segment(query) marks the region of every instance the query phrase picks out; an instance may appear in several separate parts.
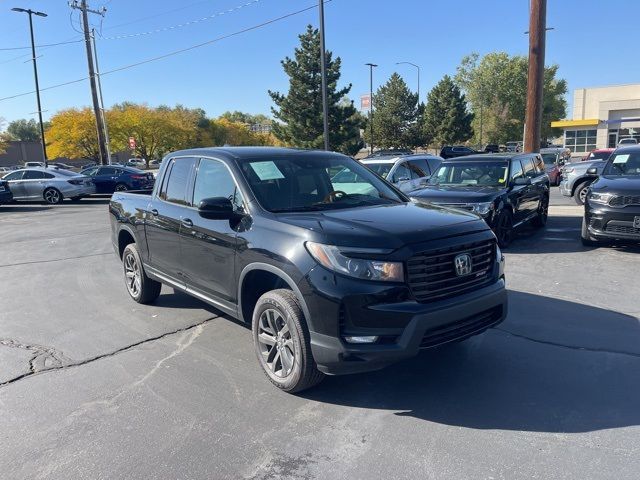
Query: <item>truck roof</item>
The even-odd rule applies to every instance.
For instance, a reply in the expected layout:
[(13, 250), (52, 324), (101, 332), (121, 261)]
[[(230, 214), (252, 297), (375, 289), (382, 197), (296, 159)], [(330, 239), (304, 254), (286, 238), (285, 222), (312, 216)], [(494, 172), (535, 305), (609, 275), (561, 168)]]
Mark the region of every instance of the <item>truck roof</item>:
[(279, 147), (248, 146), (244, 147), (214, 147), (198, 148), (183, 150), (170, 153), (168, 157), (184, 156), (191, 155), (211, 156), (222, 157), (239, 161), (251, 161), (262, 158), (269, 159), (276, 157), (280, 157), (303, 156), (307, 158), (332, 156), (343, 157), (342, 154), (320, 150), (314, 150)]

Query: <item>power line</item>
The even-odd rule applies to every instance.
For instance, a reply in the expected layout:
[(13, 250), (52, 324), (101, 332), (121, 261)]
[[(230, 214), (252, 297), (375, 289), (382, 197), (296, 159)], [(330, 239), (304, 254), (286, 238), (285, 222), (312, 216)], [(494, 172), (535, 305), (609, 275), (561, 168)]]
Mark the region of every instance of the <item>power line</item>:
[[(41, 48), (50, 47), (69, 44), (78, 43), (82, 42), (84, 40), (75, 40), (71, 41), (67, 41), (47, 44), (44, 44), (36, 45), (36, 48)], [(11, 51), (20, 50), (31, 49), (30, 45), (29, 47), (12, 47), (0, 48), (0, 51)]]
[(225, 10), (197, 19), (185, 22), (172, 26), (164, 27), (149, 31), (130, 34), (125, 34), (101, 38), (104, 40), (114, 40), (138, 37), (169, 31), (200, 23), (206, 21), (225, 15), (230, 14), (247, 7), (254, 5), (263, 0), (252, 0), (247, 2)]
[(184, 10), (196, 5), (210, 2), (210, 0), (203, 0), (196, 2), (181, 6), (181, 7), (158, 13), (123, 23), (106, 27), (104, 30), (112, 30), (121, 27), (130, 25), (172, 13)]
[[(313, 9), (317, 8), (317, 4), (280, 16), (250, 27), (228, 34), (218, 37), (214, 39), (161, 55), (110, 70), (101, 73), (102, 76), (128, 69), (163, 59), (205, 46), (261, 28), (277, 22), (300, 14)], [(89, 77), (79, 79), (47, 87), (39, 89), (45, 91), (80, 82), (87, 80)], [(27, 92), (0, 98), (1, 101), (17, 98), (35, 93), (34, 91)], [(332, 2), (334, 0), (324, 0), (325, 4)]]

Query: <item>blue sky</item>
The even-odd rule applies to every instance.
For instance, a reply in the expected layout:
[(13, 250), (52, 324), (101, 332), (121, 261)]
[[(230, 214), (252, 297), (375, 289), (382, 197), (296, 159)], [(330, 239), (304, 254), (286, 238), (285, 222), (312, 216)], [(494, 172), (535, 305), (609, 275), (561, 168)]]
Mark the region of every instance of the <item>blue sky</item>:
[[(342, 82), (354, 84), (350, 96), (355, 100), (369, 89), (367, 61), (381, 65), (375, 70), (374, 87), (385, 81), (395, 70), (402, 74), (412, 88), (416, 88), (415, 68), (394, 63), (405, 60), (421, 65), (421, 97), (445, 74), (453, 74), (462, 57), (472, 52), (506, 51), (512, 54), (527, 54), (528, 0), (445, 1), (425, 0), (334, 0), (326, 5), (327, 48), (343, 59)], [(229, 109), (268, 114), (271, 104), (267, 89), (286, 91), (288, 84), (279, 60), (291, 54), (307, 24), (318, 25), (317, 8), (267, 26), (175, 56), (102, 77), (105, 106), (124, 101), (201, 107), (212, 117)], [(105, 19), (91, 15), (92, 24), (103, 32), (98, 42), (100, 69), (106, 71), (210, 40), (318, 3), (314, 0), (255, 0), (252, 4), (214, 18), (152, 34), (112, 39), (105, 38), (144, 33), (199, 19), (245, 4), (251, 0), (103, 0), (90, 0), (90, 7), (107, 6)], [(614, 3), (597, 0), (548, 0), (547, 23), (556, 29), (547, 34), (547, 64), (560, 64), (560, 76), (568, 80), (570, 91), (578, 87), (639, 82), (640, 64), (629, 60), (633, 55), (640, 8), (638, 0), (620, 0)], [(37, 45), (80, 38), (77, 10), (72, 14), (66, 0), (0, 0), (0, 48), (29, 46), (27, 15), (9, 11), (15, 6), (48, 12), (49, 18), (34, 17)], [(39, 72), (41, 88), (86, 77), (87, 67), (83, 42), (39, 49)], [(0, 98), (33, 90), (33, 73), (28, 50), (0, 51)], [(42, 101), (46, 119), (60, 109), (91, 104), (88, 80), (83, 82), (42, 92)], [(35, 118), (35, 94), (0, 102), (0, 116), (9, 121), (19, 118)]]

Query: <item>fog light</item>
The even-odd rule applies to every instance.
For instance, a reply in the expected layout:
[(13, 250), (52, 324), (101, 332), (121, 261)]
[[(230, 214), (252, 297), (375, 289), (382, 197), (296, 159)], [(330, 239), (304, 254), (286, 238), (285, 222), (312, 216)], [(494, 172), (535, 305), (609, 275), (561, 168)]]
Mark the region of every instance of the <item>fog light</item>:
[(378, 336), (346, 336), (348, 337), (344, 337), (345, 341), (349, 343), (358, 344), (363, 344), (374, 343), (378, 340)]

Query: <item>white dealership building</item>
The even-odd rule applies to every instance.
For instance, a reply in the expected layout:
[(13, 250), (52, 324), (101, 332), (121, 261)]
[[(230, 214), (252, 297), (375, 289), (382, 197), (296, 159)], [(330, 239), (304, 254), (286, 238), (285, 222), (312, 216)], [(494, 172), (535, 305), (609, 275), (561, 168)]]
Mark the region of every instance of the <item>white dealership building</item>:
[(573, 96), (573, 118), (569, 120), (553, 121), (550, 126), (564, 129), (564, 146), (571, 149), (572, 153), (581, 155), (594, 149), (615, 147), (622, 138), (636, 138), (640, 144), (640, 84), (626, 84), (609, 86), (575, 89)]

